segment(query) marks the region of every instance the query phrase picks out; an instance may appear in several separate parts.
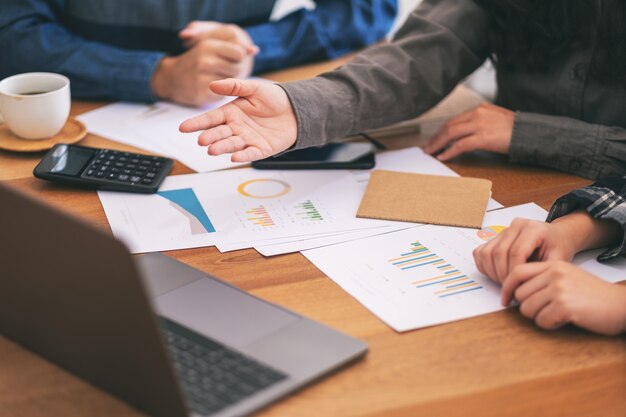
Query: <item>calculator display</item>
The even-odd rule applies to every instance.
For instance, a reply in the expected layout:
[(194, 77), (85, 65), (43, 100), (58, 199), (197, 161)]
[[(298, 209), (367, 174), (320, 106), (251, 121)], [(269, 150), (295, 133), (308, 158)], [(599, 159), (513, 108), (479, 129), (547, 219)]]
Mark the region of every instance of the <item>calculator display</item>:
[(70, 147), (64, 145), (55, 149), (52, 155), (56, 162), (51, 170), (52, 173), (71, 176), (78, 175), (86, 165), (95, 153), (93, 150), (87, 148), (75, 147)]

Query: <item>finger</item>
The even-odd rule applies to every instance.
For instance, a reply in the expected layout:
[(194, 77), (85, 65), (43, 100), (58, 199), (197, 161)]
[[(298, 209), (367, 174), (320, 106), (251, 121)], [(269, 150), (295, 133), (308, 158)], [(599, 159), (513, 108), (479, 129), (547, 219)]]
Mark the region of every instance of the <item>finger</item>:
[(543, 262), (534, 262), (521, 265), (515, 268), (503, 281), (501, 297), (502, 305), (507, 305), (510, 303), (516, 289), (523, 283), (537, 276), (549, 268), (550, 264)]
[(180, 38), (191, 37), (195, 36), (199, 34), (206, 33), (217, 29), (224, 26), (223, 24), (218, 22), (212, 21), (192, 21), (178, 33)]
[(502, 282), (497, 276), (495, 272), (494, 261), (494, 250), (495, 246), (493, 241), (487, 243), (482, 246), (481, 253), (482, 265), (483, 269), (483, 273), (493, 280), (500, 283)]
[(497, 240), (493, 242), (494, 246), (494, 265), (495, 273), (499, 280), (502, 282), (511, 271), (509, 263), (509, 252), (513, 249), (520, 234), (520, 228), (512, 227), (505, 231), (507, 232), (499, 234)]
[(545, 289), (553, 281), (548, 271), (543, 271), (530, 280), (528, 280), (520, 285), (518, 287), (514, 292), (514, 298), (520, 303), (522, 303), (534, 296), (534, 294)]
[(263, 85), (258, 81), (234, 79), (230, 78), (228, 79), (220, 80), (212, 82), (209, 87), (214, 93), (227, 96), (231, 96), (248, 97), (253, 95), (258, 92), (259, 88)]
[(207, 146), (213, 143), (226, 138), (233, 136), (233, 132), (230, 126), (226, 125), (220, 125), (218, 126), (207, 130), (201, 133), (198, 138), (198, 145), (203, 146)]
[(210, 56), (213, 55), (222, 57), (224, 59), (237, 63), (241, 61), (249, 55), (245, 47), (232, 41), (226, 41), (217, 39), (207, 38), (207, 34), (202, 34), (203, 40), (201, 46), (203, 54)]
[(218, 56), (206, 57), (202, 62), (201, 69), (203, 73), (215, 75), (220, 77), (214, 77), (213, 80), (217, 78), (227, 78), (236, 77), (240, 74), (241, 70), (241, 66), (231, 61), (224, 59)]
[(243, 138), (239, 136), (231, 136), (227, 138), (216, 142), (210, 146), (208, 150), (208, 154), (216, 156), (227, 153), (234, 153), (242, 150), (246, 148), (246, 144)]
[(257, 160), (262, 159), (266, 157), (261, 151), (261, 150), (254, 146), (250, 146), (240, 151), (233, 153), (231, 160), (233, 162), (251, 162)]
[(473, 123), (467, 122), (455, 124), (451, 124), (448, 122), (432, 140), (425, 146), (424, 151), (430, 154), (438, 152), (452, 142), (475, 133), (475, 127)]
[(538, 248), (542, 245), (542, 241), (541, 237), (526, 230), (526, 232), (522, 231), (518, 236), (514, 244), (509, 252), (509, 258), (508, 262), (509, 266), (509, 272), (516, 266), (527, 262), (535, 251)]
[(189, 133), (212, 128), (226, 123), (226, 117), (222, 108), (218, 108), (186, 120), (182, 122), (179, 127), (179, 131), (185, 133)]
[(535, 318), (535, 322), (539, 327), (550, 330), (556, 329), (561, 327), (570, 322), (570, 320), (566, 311), (560, 308), (554, 303), (551, 302), (546, 306), (537, 314)]
[(545, 308), (551, 301), (550, 292), (545, 290), (536, 292), (520, 304), (520, 313), (526, 317), (534, 320), (541, 310)]
[(489, 275), (485, 273), (484, 263), (484, 259), (483, 259), (485, 255), (483, 251), (486, 244), (484, 244), (474, 249), (472, 255), (473, 253), (474, 260), (478, 271), (485, 275)]
[(483, 148), (482, 143), (480, 137), (476, 135), (471, 136), (467, 137), (460, 140), (451, 145), (447, 150), (437, 156), (437, 159), (441, 161), (447, 161), (465, 153)]

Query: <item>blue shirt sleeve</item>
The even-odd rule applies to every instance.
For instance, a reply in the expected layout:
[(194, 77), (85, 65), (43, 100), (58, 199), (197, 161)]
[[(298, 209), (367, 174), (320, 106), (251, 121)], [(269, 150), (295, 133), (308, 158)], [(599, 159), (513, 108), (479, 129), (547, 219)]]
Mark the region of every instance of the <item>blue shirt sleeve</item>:
[(332, 59), (380, 40), (388, 33), (394, 21), (397, 10), (397, 0), (317, 0), (315, 10), (300, 9), (278, 21), (261, 24), (245, 28), (255, 43), (261, 49), (255, 60), (254, 73), (263, 72), (293, 66), (307, 62)]
[(18, 73), (36, 71), (62, 73), (71, 79), (71, 90), (74, 98), (93, 98), (151, 102), (155, 100), (152, 94), (151, 85), (152, 74), (163, 55), (159, 52), (145, 51), (129, 51), (103, 44), (86, 40), (68, 31), (60, 21), (59, 12), (64, 6), (65, 0), (0, 0), (0, 50), (3, 56), (0, 62), (0, 79)]

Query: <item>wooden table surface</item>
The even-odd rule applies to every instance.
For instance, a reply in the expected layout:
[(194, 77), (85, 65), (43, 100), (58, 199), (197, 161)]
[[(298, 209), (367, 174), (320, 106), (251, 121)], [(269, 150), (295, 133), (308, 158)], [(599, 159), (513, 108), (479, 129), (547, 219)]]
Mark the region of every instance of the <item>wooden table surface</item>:
[[(367, 342), (371, 349), (365, 359), (291, 396), (259, 413), (264, 416), (499, 416), (566, 416), (597, 417), (626, 416), (626, 337), (599, 337), (571, 327), (556, 331), (541, 331), (513, 309), (433, 327), (399, 334), (390, 329), (298, 253), (265, 258), (252, 249), (220, 254), (214, 247), (204, 248), (166, 252), (170, 256), (240, 287), (271, 302), (279, 304)], [(0, 336), (0, 416), (32, 417), (47, 416), (141, 416), (139, 412)], [(589, 184), (587, 180), (545, 169), (508, 164), (505, 157), (483, 154), (475, 154), (459, 158), (448, 165), (461, 175), (486, 178), (493, 182), (493, 197), (506, 206), (533, 201), (547, 209), (555, 198), (575, 188)], [(33, 179), (31, 171), (43, 154), (17, 154), (0, 151), (0, 179), (10, 184), (77, 215), (106, 230), (110, 230), (96, 193), (64, 188)], [(385, 140), (391, 149), (422, 144), (446, 117), (475, 105), (478, 99), (473, 93), (461, 88), (435, 110), (425, 116), (423, 133)], [(343, 62), (339, 60), (270, 74), (266, 78), (282, 81), (309, 77)], [(81, 144), (130, 150), (134, 149), (90, 134)], [(72, 114), (79, 114), (105, 103), (74, 102)], [(177, 162), (172, 174), (190, 173), (189, 169)]]

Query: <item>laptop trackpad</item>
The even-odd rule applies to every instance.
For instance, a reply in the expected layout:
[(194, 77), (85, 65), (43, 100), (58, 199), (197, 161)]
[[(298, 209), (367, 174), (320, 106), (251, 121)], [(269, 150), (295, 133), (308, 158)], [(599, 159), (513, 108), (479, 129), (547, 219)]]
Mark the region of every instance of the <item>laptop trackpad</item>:
[(153, 301), (157, 312), (194, 330), (236, 348), (246, 345), (262, 338), (300, 319), (299, 317), (220, 282), (209, 278), (204, 278), (158, 297)]

